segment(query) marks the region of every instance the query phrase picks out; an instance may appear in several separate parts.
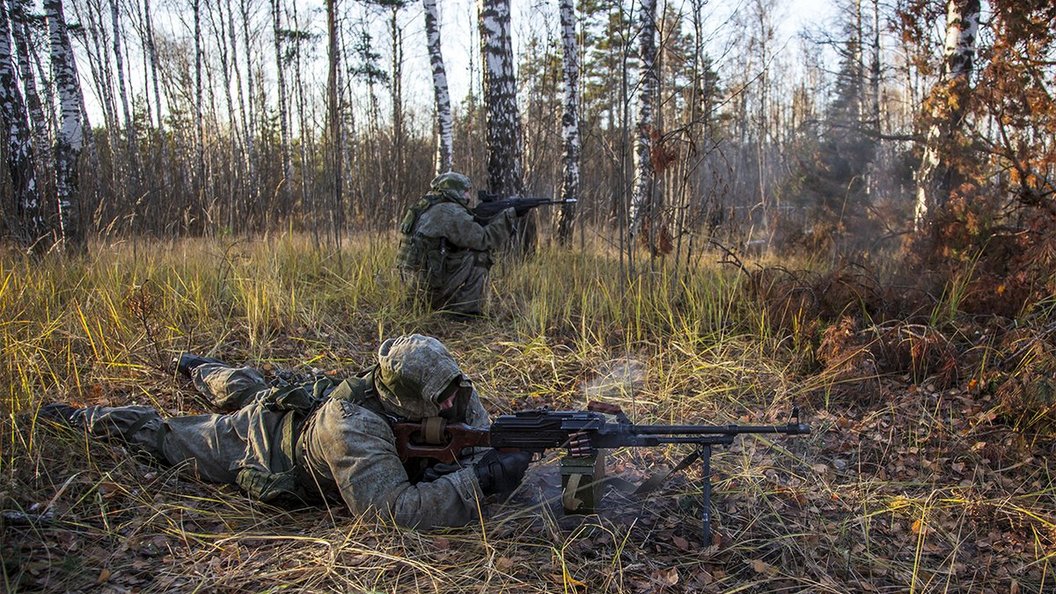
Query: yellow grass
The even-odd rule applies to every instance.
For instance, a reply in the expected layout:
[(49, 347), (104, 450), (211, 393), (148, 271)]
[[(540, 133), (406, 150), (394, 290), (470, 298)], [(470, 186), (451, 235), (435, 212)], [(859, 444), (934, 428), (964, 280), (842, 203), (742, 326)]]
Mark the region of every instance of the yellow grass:
[[(622, 276), (619, 256), (599, 245), (582, 252), (544, 248), (524, 262), (504, 258), (494, 269), (488, 320), (456, 322), (407, 301), (392, 263), (396, 244), (390, 236), (354, 236), (339, 254), (314, 249), (307, 237), (285, 236), (269, 240), (201, 240), (97, 246), (85, 261), (0, 259), (0, 400), (0, 506), (7, 514), (1, 551), (4, 590), (270, 591), (422, 592), (1042, 592), (1051, 591), (1056, 500), (1045, 446), (990, 423), (962, 423), (961, 393), (913, 391), (899, 378), (841, 378), (803, 374), (810, 339), (781, 334), (747, 290), (744, 275), (709, 261), (692, 266), (658, 262), (634, 277)], [(794, 402), (802, 405), (815, 434), (797, 438), (746, 438), (713, 457), (717, 543), (700, 543), (699, 468), (677, 477), (645, 502), (610, 494), (601, 515), (565, 518), (551, 503), (554, 457), (534, 466), (526, 485), (509, 505), (488, 507), (478, 526), (425, 534), (335, 508), (287, 512), (248, 501), (232, 487), (208, 485), (129, 456), (125, 449), (38, 421), (32, 413), (44, 402), (58, 400), (89, 404), (148, 403), (172, 413), (203, 412), (205, 405), (172, 370), (168, 360), (185, 350), (253, 364), (352, 371), (365, 367), (381, 339), (409, 331), (437, 335), (453, 350), (493, 414), (543, 405), (579, 409), (593, 398), (619, 404), (638, 422), (782, 423)], [(633, 479), (682, 458), (682, 448), (614, 452), (611, 468)], [(825, 397), (836, 383), (881, 386), (884, 397), (849, 402)]]

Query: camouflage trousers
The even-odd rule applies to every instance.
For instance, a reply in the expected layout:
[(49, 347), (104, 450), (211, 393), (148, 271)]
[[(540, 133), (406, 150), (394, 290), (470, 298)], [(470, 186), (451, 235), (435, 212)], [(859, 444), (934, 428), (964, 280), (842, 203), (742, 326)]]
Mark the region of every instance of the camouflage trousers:
[(204, 481), (234, 484), (240, 469), (251, 468), (266, 471), (271, 465), (274, 438), (285, 412), (270, 411), (254, 399), (256, 394), (269, 388), (259, 371), (251, 368), (235, 368), (207, 363), (195, 369), (192, 375), (196, 386), (220, 408), (238, 410), (229, 414), (203, 414), (162, 418), (156, 409), (148, 406), (88, 407), (77, 412), (73, 420), (93, 436), (119, 439), (170, 465), (185, 464)]
[(423, 296), (432, 309), (472, 315), (481, 314), (486, 292), (490, 268), (490, 259), (486, 253), (465, 252), (459, 257), (449, 257), (445, 260), (443, 274), (434, 274), (429, 271), (422, 273), (414, 282), (417, 292)]

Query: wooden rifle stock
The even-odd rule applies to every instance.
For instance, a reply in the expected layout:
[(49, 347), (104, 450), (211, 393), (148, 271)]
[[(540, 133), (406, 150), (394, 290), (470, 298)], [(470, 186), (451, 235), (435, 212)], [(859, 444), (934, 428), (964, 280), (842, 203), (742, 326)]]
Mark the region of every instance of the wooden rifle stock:
[(467, 448), (490, 446), (490, 433), (488, 429), (474, 428), (462, 423), (448, 424), (426, 419), (419, 423), (407, 422), (398, 422), (392, 426), (399, 458), (404, 462), (413, 458), (426, 458), (445, 463), (454, 463), (462, 457), (462, 452)]

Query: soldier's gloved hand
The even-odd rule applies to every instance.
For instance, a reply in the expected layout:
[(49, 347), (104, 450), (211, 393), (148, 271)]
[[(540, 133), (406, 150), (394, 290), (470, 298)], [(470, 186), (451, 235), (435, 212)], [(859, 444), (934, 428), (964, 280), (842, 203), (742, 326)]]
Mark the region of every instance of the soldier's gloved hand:
[(491, 450), (473, 466), (482, 492), (486, 495), (511, 493), (521, 482), (532, 458), (532, 453), (523, 451), (503, 452)]
[(438, 463), (431, 466), (424, 471), (422, 475), (422, 482), (432, 482), (446, 475), (460, 470), (466, 466), (457, 462), (453, 463)]

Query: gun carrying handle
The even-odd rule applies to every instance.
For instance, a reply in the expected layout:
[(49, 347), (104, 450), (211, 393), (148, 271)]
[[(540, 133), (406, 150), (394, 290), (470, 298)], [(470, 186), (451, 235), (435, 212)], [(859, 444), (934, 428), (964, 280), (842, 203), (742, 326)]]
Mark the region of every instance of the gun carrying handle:
[(619, 415), (623, 414), (622, 408), (620, 406), (596, 401), (589, 401), (586, 409), (591, 412), (595, 412), (613, 415)]

